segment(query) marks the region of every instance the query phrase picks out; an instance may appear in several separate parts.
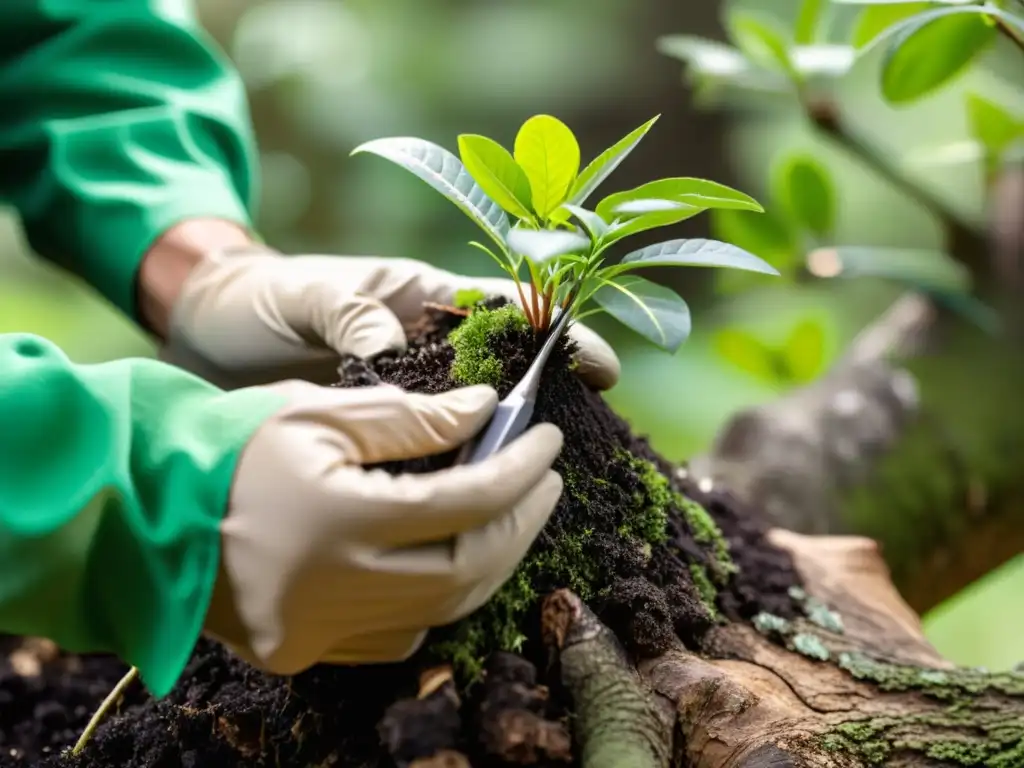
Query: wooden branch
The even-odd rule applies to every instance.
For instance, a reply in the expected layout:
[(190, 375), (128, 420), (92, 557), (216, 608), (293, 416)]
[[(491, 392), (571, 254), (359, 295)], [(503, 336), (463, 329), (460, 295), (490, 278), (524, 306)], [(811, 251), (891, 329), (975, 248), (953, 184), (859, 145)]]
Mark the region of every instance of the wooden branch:
[[(655, 755), (671, 755), (671, 765), (692, 768), (856, 768), (884, 763), (910, 768), (954, 764), (1009, 768), (1024, 761), (1024, 674), (987, 675), (975, 670), (958, 670), (942, 659), (923, 637), (918, 619), (894, 589), (875, 542), (859, 537), (807, 537), (777, 529), (771, 533), (775, 544), (790, 551), (808, 589), (800, 596), (807, 619), (790, 622), (763, 613), (750, 624), (728, 624), (714, 629), (699, 655), (679, 644), (658, 657), (639, 661), (640, 678), (612, 637), (572, 594), (563, 590), (548, 599), (547, 613), (557, 615), (558, 635), (580, 639), (561, 644), (561, 663), (578, 711), (602, 711), (601, 721), (580, 722), (577, 732), (586, 765), (663, 765)], [(586, 678), (607, 680), (605, 685), (573, 683)], [(650, 743), (659, 733), (664, 742), (660, 749)], [(667, 712), (676, 729), (665, 726)]]
[(807, 104), (808, 116), (817, 129), (944, 222), (949, 251), (970, 269), (982, 297), (997, 307), (1006, 333), (998, 339), (979, 333), (923, 295), (908, 292), (860, 335), (844, 357), (826, 377), (773, 403), (738, 413), (724, 426), (708, 455), (693, 460), (689, 471), (758, 504), (777, 524), (807, 533), (861, 533), (879, 540), (899, 588), (916, 610), (924, 612), (1024, 549), (1024, 411), (1019, 404), (1024, 385), (1024, 204), (1024, 165), (1009, 166), (991, 180), (987, 235), (946, 210), (941, 202), (909, 181), (868, 142), (845, 126), (834, 103)]

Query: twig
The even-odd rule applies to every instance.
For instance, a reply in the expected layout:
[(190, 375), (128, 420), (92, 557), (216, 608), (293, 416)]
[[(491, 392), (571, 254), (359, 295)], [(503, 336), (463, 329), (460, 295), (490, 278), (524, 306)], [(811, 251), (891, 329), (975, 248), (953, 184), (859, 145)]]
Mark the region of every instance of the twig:
[(138, 676), (138, 669), (133, 666), (126, 673), (96, 710), (72, 750), (71, 755), (79, 755), (90, 740), (99, 725), (110, 710), (115, 707), (127, 689)]
[(575, 709), (575, 729), (581, 748), (581, 764), (583, 768), (667, 768), (671, 761), (672, 724), (659, 713), (657, 704), (626, 657), (616, 638), (577, 596), (568, 590), (561, 589), (546, 597), (542, 610), (543, 635), (548, 647), (558, 651), (562, 679), (572, 697)]
[(996, 22), (997, 26), (1001, 33), (1015, 44), (1019, 48), (1024, 52), (1024, 37), (1020, 34), (1009, 24), (1002, 18), (997, 17)]

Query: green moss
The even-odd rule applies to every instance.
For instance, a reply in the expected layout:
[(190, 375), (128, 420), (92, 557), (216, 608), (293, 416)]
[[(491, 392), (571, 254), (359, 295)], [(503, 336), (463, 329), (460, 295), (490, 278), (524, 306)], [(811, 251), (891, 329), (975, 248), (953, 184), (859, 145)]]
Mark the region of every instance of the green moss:
[(676, 503), (681, 511), (696, 542), (710, 547), (712, 555), (712, 573), (718, 584), (724, 586), (728, 581), (729, 577), (738, 570), (732, 559), (727, 542), (714, 520), (701, 504), (675, 493)]
[(1024, 675), (1012, 672), (993, 674), (974, 669), (938, 670), (899, 665), (878, 661), (860, 653), (840, 653), (838, 660), (839, 666), (858, 679), (872, 682), (885, 691), (918, 691), (936, 699), (946, 701), (961, 699), (984, 692), (1000, 693), (1010, 696), (1024, 696)]
[(706, 569), (702, 565), (695, 563), (690, 563), (689, 569), (693, 582), (703, 603), (709, 614), (713, 619), (717, 620), (719, 615), (716, 604), (718, 592), (708, 575)]
[(822, 661), (828, 661), (830, 658), (830, 652), (822, 642), (816, 635), (808, 633), (798, 633), (791, 638), (793, 649), (806, 657)]
[(431, 646), (431, 650), (437, 657), (450, 661), (461, 678), (470, 683), (480, 679), (486, 656), (495, 649), (519, 651), (525, 638), (521, 631), (522, 622), (539, 597), (533, 586), (535, 578), (542, 573), (555, 583), (567, 586), (584, 600), (593, 598), (601, 575), (598, 568), (584, 549), (593, 532), (585, 530), (580, 533), (558, 537), (550, 549), (527, 557), (518, 567), (512, 576), (483, 607), (451, 628), (448, 638)]
[(821, 745), (826, 751), (848, 753), (872, 765), (883, 764), (894, 752), (924, 755), (931, 759), (970, 768), (1018, 768), (1024, 764), (1024, 723), (1013, 714), (982, 704), (976, 709), (951, 707), (942, 711), (899, 717), (883, 717), (849, 722), (838, 725), (822, 737)]
[(633, 456), (621, 451), (619, 458), (627, 462), (631, 468), (638, 474), (642, 489), (635, 494), (633, 507), (627, 511), (619, 530), (622, 536), (632, 536), (650, 544), (664, 543), (667, 539), (667, 525), (669, 510), (674, 501), (674, 494), (667, 478), (661, 474), (653, 463)]
[(450, 333), (448, 339), (455, 353), (454, 361), (450, 373), (453, 380), (464, 385), (486, 384), (496, 386), (501, 383), (503, 372), (501, 360), (491, 351), (489, 339), (512, 330), (528, 330), (529, 326), (525, 317), (517, 305), (509, 304), (494, 310), (476, 309)]
[(476, 289), (460, 289), (455, 292), (453, 302), (455, 308), (470, 309), (475, 307), (486, 299), (486, 295), (483, 291)]

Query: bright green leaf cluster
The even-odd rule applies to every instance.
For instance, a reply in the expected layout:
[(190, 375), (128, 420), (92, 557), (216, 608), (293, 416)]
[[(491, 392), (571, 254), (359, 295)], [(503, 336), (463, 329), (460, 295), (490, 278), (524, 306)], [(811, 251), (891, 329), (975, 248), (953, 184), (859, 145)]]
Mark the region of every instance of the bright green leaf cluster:
[[(628, 253), (615, 265), (604, 264), (609, 247), (630, 236), (683, 221), (707, 210), (763, 212), (761, 205), (750, 196), (722, 184), (697, 178), (679, 177), (662, 179), (604, 197), (591, 208), (583, 207), (591, 195), (624, 160), (657, 121), (656, 116), (621, 139), (581, 169), (581, 152), (575, 135), (564, 123), (547, 114), (529, 118), (517, 132), (512, 152), (486, 136), (462, 135), (458, 137), (459, 157), (428, 141), (403, 137), (370, 141), (353, 151), (374, 153), (408, 169), (453, 202), (489, 236), (492, 244), (472, 243), (491, 257), (517, 283), (527, 321), (538, 331), (547, 330), (556, 307), (568, 307), (576, 318), (602, 310), (661, 347), (674, 352), (690, 334), (690, 312), (684, 300), (672, 291), (632, 274), (638, 270), (654, 266), (726, 267), (771, 275), (780, 274), (770, 263), (735, 245), (710, 239), (671, 240)], [(591, 299), (596, 307), (583, 309)]]

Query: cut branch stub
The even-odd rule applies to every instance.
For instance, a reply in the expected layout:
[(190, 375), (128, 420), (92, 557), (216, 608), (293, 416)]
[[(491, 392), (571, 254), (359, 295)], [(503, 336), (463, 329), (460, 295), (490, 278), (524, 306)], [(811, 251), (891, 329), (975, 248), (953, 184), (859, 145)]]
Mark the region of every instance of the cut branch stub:
[(632, 665), (615, 637), (577, 596), (567, 590), (558, 590), (546, 598), (541, 612), (545, 642), (559, 653), (562, 680), (574, 702), (576, 735), (581, 751), (582, 768), (667, 768), (671, 763), (671, 736), (672, 722)]

